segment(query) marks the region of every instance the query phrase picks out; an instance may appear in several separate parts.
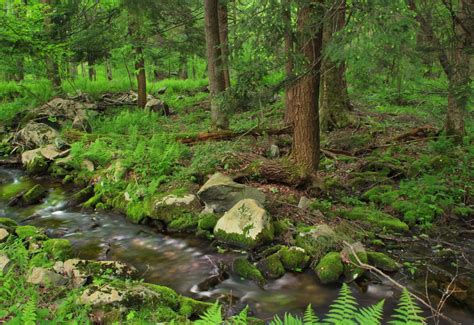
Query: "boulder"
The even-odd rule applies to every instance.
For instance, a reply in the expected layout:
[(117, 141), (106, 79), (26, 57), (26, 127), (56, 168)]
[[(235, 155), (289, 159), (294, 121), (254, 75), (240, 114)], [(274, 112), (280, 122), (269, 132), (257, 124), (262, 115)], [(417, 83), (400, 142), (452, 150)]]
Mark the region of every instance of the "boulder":
[(377, 252), (367, 252), (368, 263), (373, 266), (383, 271), (388, 272), (395, 272), (399, 270), (401, 266), (395, 260), (383, 253)]
[(56, 159), (65, 157), (69, 154), (70, 150), (59, 150), (56, 146), (56, 145), (51, 144), (40, 148), (39, 151), (42, 156), (47, 159), (53, 161), (51, 160), (56, 160)]
[(236, 204), (218, 220), (214, 230), (215, 237), (222, 242), (248, 249), (254, 248), (259, 245), (272, 240), (274, 232), (270, 217), (267, 212), (258, 201), (251, 199), (245, 199), (240, 201)]
[(107, 305), (121, 302), (124, 298), (123, 292), (120, 292), (115, 288), (109, 285), (106, 285), (101, 287), (95, 288), (90, 288), (86, 289), (78, 299), (78, 303), (84, 305), (98, 306), (103, 305)]
[(281, 261), (285, 269), (289, 271), (296, 272), (301, 272), (308, 264), (310, 259), (309, 255), (306, 254), (305, 250), (299, 247), (288, 247), (284, 246), (286, 247), (281, 248), (278, 253)]
[(40, 148), (37, 149), (29, 150), (22, 153), (21, 160), (23, 165), (26, 169), (28, 173), (32, 175), (36, 175), (41, 174), (47, 171), (48, 167), (48, 161), (42, 156)]
[(325, 284), (330, 283), (337, 282), (343, 273), (344, 271), (344, 266), (339, 252), (330, 252), (323, 257), (316, 266), (314, 270), (321, 282)]
[(9, 232), (5, 229), (4, 228), (0, 228), (0, 243), (4, 242), (5, 241), (6, 241), (9, 236)]
[(44, 123), (51, 124), (56, 127), (61, 127), (69, 122), (73, 122), (78, 116), (82, 119), (87, 119), (86, 110), (97, 109), (97, 105), (89, 103), (85, 103), (67, 99), (59, 98), (55, 98), (40, 107), (33, 110), (30, 115), (32, 117), (36, 120)]
[(146, 104), (145, 109), (158, 113), (161, 115), (168, 116), (172, 114), (173, 113), (172, 111), (166, 103), (159, 99), (153, 98), (149, 100), (148, 100)]
[(72, 122), (72, 128), (80, 131), (87, 132), (91, 132), (92, 130), (91, 123), (90, 125), (89, 119), (84, 111), (80, 110), (82, 111), (78, 111)]
[(336, 234), (333, 229), (329, 226), (325, 224), (321, 224), (316, 226), (304, 229), (297, 234), (296, 239), (296, 246), (303, 248), (309, 255), (317, 259), (321, 258), (324, 254), (333, 248), (337, 242)]
[(247, 258), (242, 257), (240, 258), (236, 258), (233, 262), (232, 268), (235, 273), (241, 277), (245, 279), (248, 279), (253, 280), (260, 284), (262, 284), (266, 281), (259, 269), (247, 260)]
[(351, 247), (347, 246), (344, 247), (340, 254), (342, 260), (344, 264), (344, 273), (347, 281), (352, 281), (363, 275), (366, 271), (356, 265), (359, 265), (358, 259), (363, 263), (367, 263), (368, 261), (367, 253), (363, 244), (359, 242), (351, 243)]
[(66, 239), (49, 239), (42, 243), (44, 251), (54, 260), (63, 260), (71, 257), (73, 253), (72, 245), (70, 241)]
[(41, 267), (34, 267), (31, 271), (27, 278), (27, 283), (36, 284), (45, 287), (55, 287), (65, 285), (68, 279), (54, 272)]
[(244, 199), (252, 199), (262, 204), (265, 202), (265, 195), (260, 190), (241, 184), (234, 182), (231, 178), (220, 173), (216, 173), (210, 177), (210, 178), (200, 189), (197, 194), (200, 200), (204, 202), (206, 206), (216, 212), (223, 212), (227, 211), (231, 208), (238, 202)]
[(7, 255), (2, 253), (0, 253), (0, 273), (6, 273), (8, 270), (11, 264), (10, 262), (11, 262)]
[(45, 145), (53, 143), (58, 136), (58, 132), (46, 124), (43, 123), (29, 122), (25, 127), (16, 133), (13, 140), (13, 144), (20, 146), (27, 149), (33, 149), (41, 147)]
[(183, 196), (168, 195), (154, 202), (153, 207), (152, 218), (163, 221), (167, 224), (174, 222), (179, 228), (179, 224), (192, 222), (197, 227), (198, 218), (197, 217), (197, 213), (201, 206), (199, 201), (195, 195), (191, 194), (187, 194)]
[(285, 269), (282, 263), (281, 262), (280, 257), (278, 253), (274, 254), (260, 260), (257, 264), (257, 268), (261, 271), (265, 278), (272, 279), (277, 279), (281, 277), (285, 274)]
[(31, 205), (39, 203), (46, 196), (47, 192), (47, 191), (44, 187), (39, 184), (37, 184), (25, 193), (23, 194), (21, 202), (25, 205)]

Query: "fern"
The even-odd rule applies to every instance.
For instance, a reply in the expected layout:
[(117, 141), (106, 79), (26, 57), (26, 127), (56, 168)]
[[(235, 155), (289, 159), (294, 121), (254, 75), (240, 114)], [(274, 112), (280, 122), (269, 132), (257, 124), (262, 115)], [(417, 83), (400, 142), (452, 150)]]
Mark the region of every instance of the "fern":
[(383, 300), (378, 303), (374, 305), (367, 307), (359, 309), (358, 313), (355, 316), (355, 320), (361, 325), (377, 325), (381, 323), (381, 320), (383, 316), (383, 312), (384, 300)]
[(200, 325), (219, 325), (223, 323), (223, 319), (221, 311), (221, 306), (216, 302), (213, 306), (208, 309), (203, 315), (201, 315), (199, 320), (195, 321), (195, 324)]
[(248, 323), (247, 317), (248, 315), (248, 311), (249, 309), (247, 305), (239, 314), (233, 317), (232, 318), (231, 324), (234, 325), (247, 325)]
[(37, 303), (36, 296), (33, 295), (24, 306), (24, 307), (22, 311), (21, 320), (23, 324), (28, 325), (35, 325), (37, 320)]
[(422, 311), (420, 307), (414, 302), (408, 290), (404, 289), (401, 294), (400, 301), (392, 316), (393, 320), (388, 323), (398, 325), (411, 324), (409, 325), (420, 324), (425, 324), (425, 320), (421, 315)]
[(355, 299), (352, 294), (348, 285), (344, 283), (339, 293), (338, 297), (330, 307), (330, 310), (326, 316), (325, 322), (332, 324), (353, 324), (356, 323), (352, 320), (357, 312), (357, 303)]
[(314, 325), (318, 324), (319, 320), (317, 316), (312, 308), (311, 304), (309, 304), (306, 309), (305, 313), (304, 314), (303, 321), (304, 325)]
[(291, 313), (285, 313), (283, 321), (277, 314), (274, 318), (270, 323), (270, 325), (303, 325), (303, 321), (299, 318), (290, 314)]

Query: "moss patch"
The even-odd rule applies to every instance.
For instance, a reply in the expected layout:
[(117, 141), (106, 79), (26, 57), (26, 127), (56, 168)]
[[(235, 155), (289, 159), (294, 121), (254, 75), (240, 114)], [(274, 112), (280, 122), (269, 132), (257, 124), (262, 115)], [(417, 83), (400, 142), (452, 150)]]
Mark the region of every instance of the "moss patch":
[(22, 199), (24, 204), (28, 205), (35, 204), (41, 201), (45, 196), (47, 191), (44, 187), (38, 184), (34, 186), (24, 194)]
[(179, 308), (178, 313), (183, 316), (187, 318), (196, 317), (201, 315), (209, 308), (213, 305), (213, 304), (196, 300), (186, 297), (180, 297), (179, 300)]
[(364, 222), (366, 222), (379, 228), (385, 228), (389, 229), (393, 231), (397, 231), (404, 232), (409, 230), (409, 226), (404, 222), (390, 215), (377, 210), (366, 207), (355, 207), (351, 210), (339, 210), (340, 215), (348, 219), (353, 220), (358, 220)]
[(323, 257), (317, 265), (314, 270), (321, 282), (325, 284), (330, 283), (337, 282), (343, 273), (344, 272), (344, 268), (340, 254), (341, 253), (335, 252), (330, 252)]
[(384, 271), (389, 272), (394, 272), (399, 270), (400, 266), (395, 260), (383, 253), (377, 252), (367, 252), (368, 263), (373, 266)]
[(71, 243), (68, 240), (64, 239), (50, 239), (43, 242), (43, 247), (44, 251), (50, 255), (53, 259), (58, 260), (64, 260), (72, 257), (73, 252)]
[(15, 230), (16, 234), (22, 239), (32, 238), (45, 237), (37, 227), (36, 227), (28, 225), (24, 226), (17, 226)]
[(182, 215), (178, 216), (169, 223), (167, 229), (174, 232), (191, 232), (196, 230), (198, 226), (199, 218), (197, 215), (191, 213), (187, 213)]
[(238, 258), (234, 260), (232, 268), (233, 268), (234, 272), (243, 278), (253, 280), (261, 284), (265, 282), (265, 280), (260, 270), (248, 261), (247, 258)]
[(217, 215), (213, 214), (206, 214), (202, 216), (201, 216), (198, 223), (198, 228), (202, 230), (207, 230), (212, 231), (214, 228), (219, 218)]
[(308, 264), (310, 257), (306, 254), (305, 250), (299, 247), (283, 247), (279, 252), (281, 262), (286, 270), (296, 272), (301, 272)]
[(274, 254), (260, 260), (257, 264), (257, 267), (266, 278), (272, 279), (276, 279), (282, 277), (285, 273), (285, 269), (281, 261), (280, 262), (280, 257), (278, 253)]

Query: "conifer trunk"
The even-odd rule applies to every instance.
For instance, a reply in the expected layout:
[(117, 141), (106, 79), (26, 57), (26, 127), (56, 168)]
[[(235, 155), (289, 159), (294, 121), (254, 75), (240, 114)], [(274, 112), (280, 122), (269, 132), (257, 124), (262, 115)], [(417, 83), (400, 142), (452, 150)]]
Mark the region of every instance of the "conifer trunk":
[(294, 62), (293, 58), (294, 52), (293, 54), (294, 40), (292, 27), (291, 6), (291, 0), (282, 0), (281, 4), (282, 6), (282, 18), (284, 25), (284, 33), (285, 55), (286, 57), (285, 74), (287, 80), (285, 88), (285, 113), (284, 120), (286, 125), (292, 125), (292, 115), (290, 101), (288, 97), (289, 95), (290, 83), (293, 76)]
[(211, 119), (213, 128), (220, 129), (228, 129), (228, 119), (219, 102), (217, 96), (225, 90), (225, 78), (223, 70), (223, 65), (220, 44), (218, 16), (218, 0), (204, 0), (205, 14), (205, 31), (207, 52), (208, 70), (210, 88), (211, 102)]
[(226, 89), (230, 87), (230, 80), (229, 61), (229, 57), (228, 34), (228, 11), (227, 4), (226, 0), (222, 1), (219, 1), (218, 6), (218, 15), (219, 33), (219, 37), (223, 68), (224, 79), (225, 87)]
[(306, 174), (310, 174), (318, 170), (320, 151), (319, 126), (319, 104), (320, 64), (322, 45), (322, 17), (321, 10), (316, 6), (320, 6), (321, 2), (318, 2), (302, 6), (299, 10), (298, 17), (299, 46), (306, 59), (306, 73), (298, 78), (288, 91), (288, 98), (291, 111), (294, 129), (293, 134), (293, 158)]
[(136, 70), (137, 86), (138, 99), (137, 103), (138, 107), (145, 108), (147, 101), (146, 80), (145, 67), (145, 63), (143, 55), (143, 50), (141, 46), (137, 46), (135, 50), (136, 55), (135, 70)]

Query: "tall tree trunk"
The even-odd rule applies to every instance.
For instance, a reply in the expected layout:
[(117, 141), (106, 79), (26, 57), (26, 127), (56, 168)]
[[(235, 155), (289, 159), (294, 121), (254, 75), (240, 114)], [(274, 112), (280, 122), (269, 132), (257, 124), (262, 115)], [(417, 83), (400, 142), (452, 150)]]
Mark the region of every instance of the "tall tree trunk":
[(291, 0), (282, 0), (281, 4), (282, 6), (282, 18), (284, 25), (284, 32), (285, 54), (286, 57), (285, 74), (287, 80), (285, 88), (285, 113), (284, 120), (286, 125), (291, 125), (293, 121), (292, 120), (293, 113), (289, 110), (293, 107), (290, 104), (290, 99), (288, 99), (291, 80), (293, 78), (294, 60), (293, 56), (294, 42), (293, 31), (292, 27), (291, 4)]
[[(326, 54), (323, 60), (322, 71), (322, 84), (320, 106), (320, 124), (322, 132), (347, 126), (350, 122), (350, 106), (345, 75), (345, 66), (344, 62), (337, 62), (333, 60)], [(323, 38), (323, 45), (325, 49), (329, 45), (334, 34), (345, 27), (345, 0), (326, 0), (326, 4), (328, 8), (326, 21), (324, 25)]]
[(24, 79), (24, 59), (25, 58), (21, 57), (17, 59), (16, 60), (16, 66), (15, 81), (18, 82), (23, 81)]
[(218, 4), (218, 14), (219, 36), (220, 46), (222, 59), (225, 87), (226, 89), (230, 87), (230, 82), (229, 59), (228, 33), (228, 13), (227, 0), (220, 0)]
[(221, 52), (219, 31), (218, 14), (218, 0), (204, 0), (205, 10), (205, 30), (207, 51), (208, 71), (210, 87), (211, 103), (211, 119), (213, 127), (219, 129), (227, 129), (229, 125), (228, 119), (225, 113), (222, 109), (221, 105), (217, 96), (225, 90), (225, 79)]
[(69, 78), (74, 79), (76, 79), (78, 73), (77, 70), (77, 63), (75, 62), (69, 62), (68, 65), (67, 70), (68, 68), (68, 74)]
[(86, 77), (85, 64), (84, 62), (81, 62), (81, 74), (84, 79)]
[[(51, 54), (46, 54), (46, 60), (45, 58), (46, 63), (47, 75), (53, 86), (53, 89), (57, 92), (61, 92), (61, 78), (59, 72), (59, 68), (57, 63)], [(51, 20), (50, 14), (51, 8), (55, 0), (41, 0), (42, 3), (46, 5), (46, 12), (44, 17), (44, 21), (45, 29), (49, 35), (52, 35), (52, 30), (55, 28)]]
[(180, 65), (179, 74), (179, 78), (184, 80), (188, 79), (187, 61), (187, 59), (186, 55), (182, 54), (180, 57)]
[(106, 59), (105, 63), (106, 71), (106, 76), (107, 80), (111, 81), (113, 78), (112, 69), (112, 65), (109, 59)]
[(90, 61), (88, 63), (88, 72), (89, 80), (91, 81), (95, 81), (96, 79), (96, 71), (94, 66), (94, 62)]
[(143, 55), (143, 50), (141, 46), (135, 48), (136, 56), (135, 69), (137, 72), (136, 76), (137, 82), (138, 90), (137, 88), (138, 98), (137, 105), (143, 109), (146, 105), (147, 101), (146, 80), (145, 67), (145, 63)]
[(288, 95), (289, 104), (291, 107), (293, 126), (293, 157), (297, 163), (305, 173), (310, 174), (318, 169), (320, 153), (319, 116), (319, 104), (320, 64), (322, 45), (322, 15), (320, 6), (322, 0), (318, 2), (306, 5), (302, 5), (298, 13), (298, 29), (299, 35), (298, 44), (306, 59), (306, 73), (298, 78), (289, 90)]

